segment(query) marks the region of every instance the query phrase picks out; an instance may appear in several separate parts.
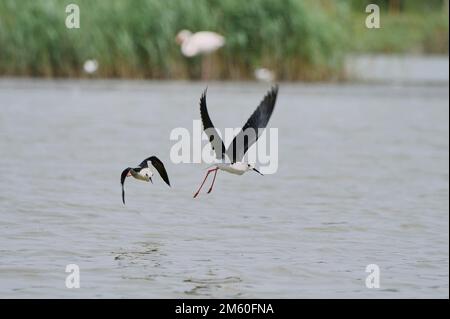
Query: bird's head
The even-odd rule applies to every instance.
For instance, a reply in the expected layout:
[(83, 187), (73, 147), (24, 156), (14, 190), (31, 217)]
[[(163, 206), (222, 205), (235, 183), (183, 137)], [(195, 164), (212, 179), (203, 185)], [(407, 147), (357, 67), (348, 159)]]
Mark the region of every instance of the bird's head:
[(176, 38), (176, 42), (180, 45), (192, 35), (191, 31), (187, 30), (182, 30), (177, 34)]
[(152, 178), (151, 179), (152, 175), (153, 174), (151, 174), (147, 172), (146, 172), (144, 176), (146, 181), (149, 182), (153, 183)]
[(261, 175), (264, 175), (261, 173), (256, 169), (254, 164), (252, 163), (248, 163), (247, 166), (247, 171), (253, 170), (254, 171)]

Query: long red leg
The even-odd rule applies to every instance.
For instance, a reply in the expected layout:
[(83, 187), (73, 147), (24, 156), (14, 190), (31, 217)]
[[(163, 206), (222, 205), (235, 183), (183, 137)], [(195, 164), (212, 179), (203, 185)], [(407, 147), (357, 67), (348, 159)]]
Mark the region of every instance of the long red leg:
[(215, 172), (212, 183), (207, 193), (209, 194), (212, 190), (213, 188), (216, 177), (218, 171), (218, 167), (217, 169), (216, 167)]
[(193, 197), (196, 198), (198, 195), (206, 180), (208, 176), (211, 172), (215, 170), (216, 169), (212, 169), (208, 170), (208, 171), (202, 183), (197, 191), (194, 195)]

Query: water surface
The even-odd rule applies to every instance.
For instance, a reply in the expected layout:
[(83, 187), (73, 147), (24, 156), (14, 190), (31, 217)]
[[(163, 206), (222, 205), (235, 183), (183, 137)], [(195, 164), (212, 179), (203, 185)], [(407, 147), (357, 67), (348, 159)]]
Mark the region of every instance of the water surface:
[[(269, 125), (279, 129), (279, 168), (276, 174), (262, 177), (251, 173), (239, 177), (219, 172), (215, 190), (194, 200), (192, 195), (203, 177), (207, 164), (174, 164), (168, 159), (173, 142), (168, 139), (174, 127), (192, 128), (192, 119), (199, 119), (198, 100), (205, 83), (114, 81), (47, 81), (2, 79), (0, 83), (0, 297), (129, 298), (185, 297), (260, 298), (360, 297), (364, 298), (449, 297), (449, 86), (317, 85), (282, 84), (276, 109)], [(237, 83), (209, 83), (208, 100), (211, 116), (218, 127), (235, 127), (243, 124), (269, 87), (263, 84)], [(165, 162), (173, 186), (170, 190), (157, 176), (153, 185), (131, 180), (126, 183), (127, 207), (121, 204), (119, 176), (123, 168), (137, 164), (148, 155), (157, 155)], [(66, 264), (78, 264), (81, 271), (81, 289), (65, 289)], [(378, 264), (381, 274), (380, 289), (368, 289), (365, 285), (367, 264)]]

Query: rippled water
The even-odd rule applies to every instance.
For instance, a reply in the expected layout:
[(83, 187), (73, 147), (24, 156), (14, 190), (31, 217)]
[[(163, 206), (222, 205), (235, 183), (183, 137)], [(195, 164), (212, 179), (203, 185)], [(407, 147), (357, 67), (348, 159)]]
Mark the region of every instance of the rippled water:
[[(0, 297), (74, 297), (267, 297), (284, 298), (335, 297), (393, 298), (402, 297), (449, 297), (449, 92), (446, 86), (313, 85), (281, 84), (279, 101), (269, 126), (279, 128), (279, 168), (277, 174), (264, 176), (248, 173), (240, 177), (219, 173), (215, 190), (194, 200), (191, 196), (203, 177), (206, 164), (171, 164), (169, 134), (174, 127), (192, 128), (192, 119), (199, 119), (198, 100), (205, 83), (94, 81), (45, 81), (0, 79)], [(218, 127), (235, 127), (243, 123), (267, 90), (268, 85), (243, 83), (209, 83), (208, 99), (211, 115)], [(123, 168), (134, 165), (153, 153), (165, 162), (173, 187), (169, 190), (157, 176), (153, 185), (131, 180), (126, 183), (127, 207), (121, 204), (119, 176)], [(80, 265), (81, 289), (65, 289), (66, 264)], [(380, 269), (380, 289), (368, 289), (365, 285), (367, 264), (377, 264)]]

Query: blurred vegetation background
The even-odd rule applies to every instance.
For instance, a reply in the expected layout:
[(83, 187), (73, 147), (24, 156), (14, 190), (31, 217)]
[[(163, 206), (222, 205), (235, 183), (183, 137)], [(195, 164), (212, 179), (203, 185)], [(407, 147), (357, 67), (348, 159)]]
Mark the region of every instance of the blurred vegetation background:
[[(262, 67), (273, 70), (279, 80), (323, 80), (341, 77), (344, 58), (347, 53), (381, 53), (424, 54), (433, 53), (448, 54), (448, 0), (246, 0), (96, 0), (0, 0), (0, 76), (85, 77), (82, 64), (88, 59), (98, 60), (99, 68), (96, 77), (152, 78), (161, 79), (195, 79), (200, 77), (201, 57), (190, 59), (183, 57), (175, 40), (176, 34), (182, 29), (197, 31), (207, 30), (218, 32), (226, 37), (226, 45), (212, 56), (211, 79), (248, 79), (253, 77), (253, 70)], [(369, 29), (365, 28), (366, 6), (370, 3), (378, 4), (381, 9), (381, 29)], [(70, 2), (80, 6), (80, 29), (67, 29), (65, 25), (65, 8)]]

